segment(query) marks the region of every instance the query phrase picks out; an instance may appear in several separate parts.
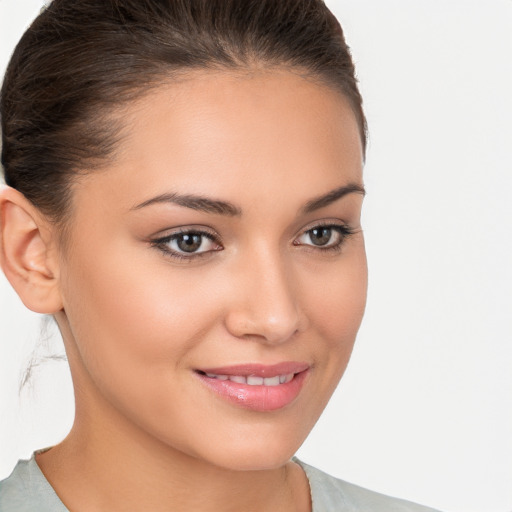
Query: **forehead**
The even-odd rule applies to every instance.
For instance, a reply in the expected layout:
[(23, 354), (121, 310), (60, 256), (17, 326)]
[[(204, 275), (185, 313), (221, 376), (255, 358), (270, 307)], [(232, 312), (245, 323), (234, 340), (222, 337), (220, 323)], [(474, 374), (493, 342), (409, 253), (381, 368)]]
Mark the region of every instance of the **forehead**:
[(116, 157), (104, 172), (90, 174), (76, 190), (78, 200), (91, 189), (107, 191), (106, 201), (129, 208), (147, 198), (169, 190), (180, 193), (205, 194), (236, 201), (253, 201), (258, 194), (263, 197), (280, 190), (290, 195), (294, 190), (305, 199), (349, 182), (361, 182), (362, 160), (362, 146), (356, 120), (347, 100), (337, 91), (287, 70), (267, 70), (250, 73), (194, 72), (177, 81), (162, 84), (123, 110), (121, 121), (124, 133)]

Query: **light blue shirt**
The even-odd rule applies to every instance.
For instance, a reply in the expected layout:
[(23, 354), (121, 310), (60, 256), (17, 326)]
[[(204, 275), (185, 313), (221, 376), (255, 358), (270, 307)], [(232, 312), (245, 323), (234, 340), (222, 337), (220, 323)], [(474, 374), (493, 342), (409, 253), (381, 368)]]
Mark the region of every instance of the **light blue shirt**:
[[(335, 478), (294, 458), (293, 460), (303, 468), (309, 481), (312, 501), (312, 512), (435, 512), (434, 510), (410, 502), (389, 497), (360, 487)], [(0, 482), (0, 512), (69, 512), (42, 473), (33, 456), (30, 460), (19, 461), (12, 473), (7, 479)]]

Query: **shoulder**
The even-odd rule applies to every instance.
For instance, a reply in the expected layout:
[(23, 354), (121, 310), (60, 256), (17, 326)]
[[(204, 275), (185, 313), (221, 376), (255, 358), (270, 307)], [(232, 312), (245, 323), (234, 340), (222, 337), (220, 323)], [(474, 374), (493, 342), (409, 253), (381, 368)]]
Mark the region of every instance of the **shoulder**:
[(40, 470), (33, 456), (30, 460), (23, 460), (19, 461), (10, 476), (6, 479), (0, 482), (0, 512), (68, 512)]
[(313, 505), (313, 512), (428, 512), (437, 512), (430, 508), (415, 504), (411, 502), (387, 496), (358, 486), (333, 477), (296, 459), (294, 459), (304, 470), (309, 480)]

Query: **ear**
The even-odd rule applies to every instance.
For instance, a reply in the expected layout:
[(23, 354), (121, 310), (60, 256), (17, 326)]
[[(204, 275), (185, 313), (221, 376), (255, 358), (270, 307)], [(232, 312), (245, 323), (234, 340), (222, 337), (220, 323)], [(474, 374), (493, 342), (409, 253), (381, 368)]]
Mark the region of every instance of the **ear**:
[(63, 309), (58, 282), (58, 261), (55, 242), (55, 237), (51, 225), (29, 201), (18, 191), (10, 187), (1, 187), (0, 192), (0, 264), (7, 278), (25, 305), (33, 311), (45, 314), (53, 314)]

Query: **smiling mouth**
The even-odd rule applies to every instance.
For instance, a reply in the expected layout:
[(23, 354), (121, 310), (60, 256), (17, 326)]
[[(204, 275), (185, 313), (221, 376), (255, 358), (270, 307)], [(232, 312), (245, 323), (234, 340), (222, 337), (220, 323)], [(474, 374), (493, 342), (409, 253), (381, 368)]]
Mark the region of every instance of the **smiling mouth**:
[(207, 377), (223, 381), (230, 381), (239, 384), (245, 384), (251, 386), (271, 386), (269, 387), (278, 386), (290, 382), (296, 374), (292, 373), (278, 375), (271, 377), (263, 377), (252, 375), (247, 376), (241, 375), (232, 375), (209, 373), (199, 372)]
[(260, 412), (268, 412), (280, 409), (294, 402), (300, 393), (309, 373), (310, 365), (305, 363), (287, 362), (273, 365), (250, 364), (218, 368), (194, 370), (201, 382), (216, 395), (234, 405), (247, 409)]

